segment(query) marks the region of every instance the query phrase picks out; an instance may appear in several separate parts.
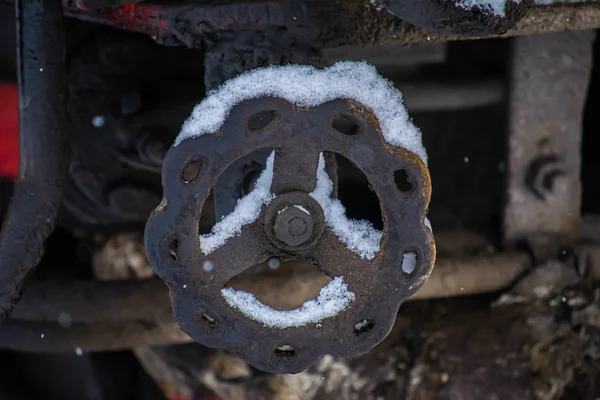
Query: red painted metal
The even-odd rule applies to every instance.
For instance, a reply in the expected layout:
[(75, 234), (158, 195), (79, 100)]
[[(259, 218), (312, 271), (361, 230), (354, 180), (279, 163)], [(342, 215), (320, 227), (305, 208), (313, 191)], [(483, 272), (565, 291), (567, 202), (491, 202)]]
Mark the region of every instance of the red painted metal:
[(19, 133), (18, 90), (16, 85), (6, 84), (0, 83), (0, 176), (11, 179), (16, 179), (19, 167)]

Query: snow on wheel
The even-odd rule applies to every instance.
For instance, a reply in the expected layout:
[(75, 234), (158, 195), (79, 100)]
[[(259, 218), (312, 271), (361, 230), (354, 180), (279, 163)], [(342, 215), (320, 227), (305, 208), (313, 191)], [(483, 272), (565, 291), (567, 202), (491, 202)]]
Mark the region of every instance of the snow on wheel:
[[(347, 356), (370, 350), (389, 333), (400, 304), (423, 284), (431, 272), (435, 257), (433, 234), (426, 217), (431, 188), (420, 132), (412, 123), (402, 103), (402, 96), (367, 63), (342, 62), (323, 70), (305, 66), (273, 67), (251, 71), (225, 83), (197, 106), (163, 162), (164, 198), (146, 225), (145, 244), (152, 267), (169, 285), (175, 314), (182, 330), (203, 345), (228, 349), (262, 370), (277, 373), (297, 373), (327, 354)], [(308, 259), (333, 279), (321, 289), (319, 296), (294, 310), (275, 310), (256, 299), (252, 294), (226, 287), (231, 278), (274, 257)], [(221, 219), (208, 234), (200, 234), (198, 224), (206, 197), (227, 168), (241, 158), (261, 149), (273, 149), (252, 190), (239, 200), (233, 211)], [(334, 197), (333, 183), (326, 167), (324, 152), (334, 152), (352, 161), (365, 174), (380, 203), (384, 229), (378, 231), (367, 221), (349, 219), (341, 202)], [(351, 122), (351, 129), (342, 128), (336, 123), (341, 117)]]

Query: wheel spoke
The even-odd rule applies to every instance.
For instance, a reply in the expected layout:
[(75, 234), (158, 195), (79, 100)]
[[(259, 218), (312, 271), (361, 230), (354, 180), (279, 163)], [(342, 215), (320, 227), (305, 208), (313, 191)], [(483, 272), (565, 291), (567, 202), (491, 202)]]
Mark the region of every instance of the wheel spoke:
[(314, 189), (316, 182), (316, 178), (319, 159), (319, 152), (307, 147), (303, 140), (294, 140), (288, 143), (283, 147), (276, 150), (274, 164), (274, 174), (271, 188), (271, 192), (277, 195), (287, 193), (293, 191), (300, 191), (308, 193)]
[(326, 227), (319, 243), (313, 251), (313, 256), (318, 266), (331, 277), (342, 276), (347, 284), (359, 283), (363, 279), (365, 271), (373, 268), (373, 264), (378, 263), (378, 260), (370, 260), (364, 259), (347, 247), (335, 234), (329, 227)]
[(205, 273), (213, 273), (219, 276), (219, 280), (225, 283), (235, 276), (250, 268), (267, 260), (275, 251), (263, 231), (262, 219), (260, 216), (256, 221), (248, 225), (243, 226), (240, 234), (228, 238), (225, 243), (212, 252), (206, 255), (202, 254), (199, 268)]

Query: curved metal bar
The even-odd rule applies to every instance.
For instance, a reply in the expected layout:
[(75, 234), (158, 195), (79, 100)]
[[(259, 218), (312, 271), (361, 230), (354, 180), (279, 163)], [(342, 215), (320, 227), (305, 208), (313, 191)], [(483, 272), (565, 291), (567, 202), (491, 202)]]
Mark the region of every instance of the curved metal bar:
[(53, 230), (62, 195), (62, 188), (67, 166), (67, 143), (68, 135), (65, 102), (67, 86), (64, 59), (64, 40), (62, 8), (60, 0), (16, 0), (19, 95), (20, 99), (20, 166), (19, 177), (0, 235), (0, 323), (7, 317), (18, 300), (24, 281), (29, 273), (37, 266), (43, 254), (44, 242)]
[[(12, 319), (34, 322), (45, 322), (58, 323), (61, 314), (74, 324), (108, 324), (125, 323), (133, 320), (166, 323), (175, 322), (170, 305), (168, 288), (162, 280), (155, 279), (124, 281), (57, 281), (33, 282), (24, 290), (23, 298), (12, 313)], [(517, 278), (531, 267), (531, 259), (526, 253), (503, 253), (461, 258), (441, 258), (436, 261), (436, 266), (428, 280), (418, 292), (407, 300), (417, 300), (472, 295), (500, 290), (512, 284)], [(317, 293), (321, 287), (328, 283), (329, 278), (322, 274), (307, 272), (299, 275), (291, 270), (287, 273), (250, 275), (237, 283), (239, 289), (253, 293), (267, 303), (286, 309), (298, 308), (305, 302), (307, 293)], [(0, 326), (0, 347), (2, 347), (4, 328)]]
[(92, 280), (86, 281), (57, 281), (33, 282), (24, 290), (22, 299), (11, 314), (11, 319), (34, 321), (51, 321), (55, 322), (64, 319), (75, 324), (80, 323), (123, 323), (135, 320), (146, 321), (175, 322), (169, 300), (169, 291), (164, 282), (158, 279), (146, 280), (110, 281), (105, 282)]
[(157, 346), (191, 342), (191, 338), (181, 331), (177, 323), (157, 323), (145, 321), (131, 321), (124, 323), (114, 323), (74, 324), (65, 328), (60, 326), (56, 323), (20, 321), (11, 319), (2, 325), (0, 337), (1, 347), (14, 350), (44, 353), (65, 352), (96, 351), (112, 351), (128, 349), (143, 346)]
[[(11, 320), (0, 326), (0, 348), (38, 352), (74, 352), (78, 347), (85, 351), (105, 351), (152, 345), (162, 345), (191, 342), (191, 338), (180, 330), (170, 311), (167, 286), (158, 279), (119, 282), (73, 281), (32, 283), (24, 293), (23, 300), (15, 309)], [(460, 259), (444, 258), (437, 260), (435, 269), (421, 290), (407, 300), (442, 298), (477, 294), (497, 291), (511, 284), (532, 266), (530, 257), (523, 253), (501, 253)], [(253, 293), (272, 304), (277, 304), (292, 308), (300, 306), (307, 291), (313, 292), (327, 283), (320, 273), (294, 277), (295, 283), (287, 276), (251, 276), (239, 288)], [(68, 314), (68, 320), (58, 321), (60, 313)]]

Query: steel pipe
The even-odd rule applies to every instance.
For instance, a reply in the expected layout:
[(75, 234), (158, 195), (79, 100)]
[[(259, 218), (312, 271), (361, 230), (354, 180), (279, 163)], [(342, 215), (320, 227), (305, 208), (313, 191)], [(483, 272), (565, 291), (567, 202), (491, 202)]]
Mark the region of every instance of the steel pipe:
[(17, 0), (16, 4), (20, 126), (20, 169), (13, 196), (0, 233), (0, 323), (8, 316), (19, 297), (25, 279), (42, 258), (45, 240), (54, 229), (55, 221), (62, 196), (62, 189), (67, 167), (68, 127), (65, 104), (67, 86), (64, 59), (65, 55), (62, 7), (60, 0)]
[[(33, 321), (58, 321), (61, 314), (74, 323), (110, 323), (125, 322), (133, 320), (169, 322), (173, 321), (169, 299), (168, 287), (161, 281), (156, 279), (147, 280), (117, 281), (58, 281), (36, 282), (28, 286), (21, 301), (16, 307), (12, 315), (13, 319)], [(410, 300), (451, 297), (477, 294), (496, 291), (509, 285), (532, 265), (530, 259), (525, 253), (502, 253), (462, 258), (442, 258), (437, 261), (433, 272), (423, 287)], [(265, 302), (286, 309), (292, 309), (301, 306), (305, 300), (307, 292), (318, 294), (318, 290), (327, 283), (329, 277), (318, 273), (305, 273), (300, 275), (289, 276), (284, 274), (248, 276), (237, 288), (254, 294)]]

